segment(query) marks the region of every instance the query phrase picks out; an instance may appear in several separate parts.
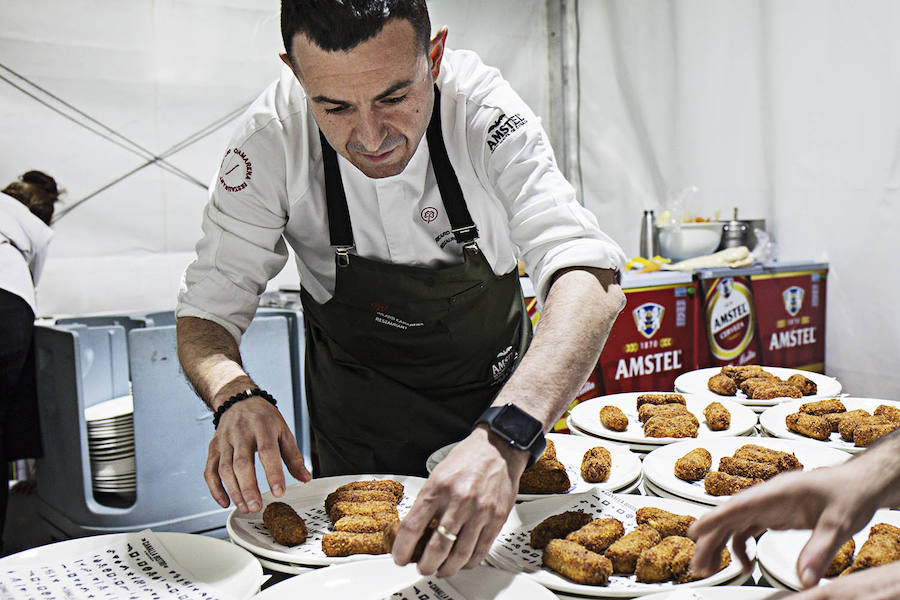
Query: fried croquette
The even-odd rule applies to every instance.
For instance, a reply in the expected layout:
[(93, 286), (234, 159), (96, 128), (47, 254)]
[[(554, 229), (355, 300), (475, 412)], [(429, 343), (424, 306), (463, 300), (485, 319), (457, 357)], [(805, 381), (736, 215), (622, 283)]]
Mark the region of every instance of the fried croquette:
[(601, 422), (605, 427), (614, 431), (626, 431), (628, 424), (628, 419), (624, 412), (619, 407), (608, 405), (601, 408), (599, 415)]
[(706, 476), (711, 466), (711, 455), (709, 451), (701, 447), (692, 450), (675, 461), (674, 469), (674, 473), (676, 477), (685, 481), (698, 481)]
[(845, 413), (839, 421), (838, 430), (842, 439), (846, 441), (853, 441), (853, 432), (857, 426), (871, 419), (872, 415), (866, 411), (861, 409), (856, 409)]
[(730, 426), (730, 413), (726, 407), (718, 402), (713, 402), (706, 406), (703, 412), (708, 428), (712, 431), (720, 431), (727, 430)]
[(638, 420), (643, 423), (655, 416), (669, 417), (673, 416), (690, 414), (685, 405), (674, 403), (660, 405), (648, 404), (642, 405), (638, 410)]
[(558, 514), (548, 517), (535, 526), (530, 533), (530, 545), (536, 549), (544, 548), (551, 539), (559, 539), (564, 538), (570, 533), (579, 529), (589, 523), (593, 520), (591, 515), (580, 511), (568, 511), (563, 513)]
[(609, 451), (602, 447), (598, 446), (590, 449), (584, 454), (580, 471), (583, 480), (590, 483), (599, 483), (607, 480), (609, 476), (611, 468), (611, 455)]
[(900, 529), (894, 526), (882, 523), (873, 525), (870, 529), (868, 538), (861, 547), (851, 566), (842, 572), (843, 575), (900, 560)]
[[(676, 583), (685, 583), (698, 580), (699, 579), (690, 568), (676, 579)], [(718, 572), (727, 567), (731, 561), (731, 555), (727, 548), (723, 548), (721, 554), (721, 558), (719, 566), (716, 572)]]
[(754, 387), (748, 397), (757, 400), (768, 400), (780, 398), (801, 398), (802, 396), (800, 389), (792, 385), (781, 383), (777, 383), (767, 386), (758, 386)]
[(399, 516), (394, 513), (378, 513), (370, 515), (348, 515), (337, 520), (334, 524), (334, 531), (345, 531), (359, 533), (373, 533), (383, 531), (386, 526), (394, 522), (399, 522)]
[(803, 396), (815, 395), (817, 392), (817, 386), (815, 382), (801, 374), (797, 373), (790, 376), (785, 380), (785, 382), (798, 388)]
[(324, 504), (326, 513), (329, 513), (334, 504), (339, 501), (352, 502), (379, 501), (387, 501), (396, 505), (397, 501), (396, 497), (392, 492), (385, 490), (344, 490), (333, 492), (327, 495)]
[(273, 502), (268, 504), (263, 512), (263, 523), (276, 542), (285, 546), (294, 546), (302, 543), (306, 540), (308, 533), (306, 524), (303, 518), (299, 516), (291, 506), (283, 502)]
[(333, 504), (329, 514), (332, 523), (336, 523), (340, 518), (350, 515), (371, 515), (379, 513), (386, 513), (397, 514), (397, 506), (391, 501), (374, 501), (354, 502), (338, 501)]
[(639, 525), (636, 529), (628, 533), (609, 546), (604, 554), (612, 563), (614, 574), (633, 574), (640, 554), (645, 550), (658, 544), (662, 539), (660, 533), (648, 525)]
[(544, 550), (542, 556), (542, 564), (576, 583), (591, 585), (606, 585), (612, 572), (612, 565), (609, 559), (601, 555), (591, 551), (572, 541), (557, 539), (552, 539)]
[(660, 533), (663, 538), (671, 536), (686, 536), (688, 528), (697, 519), (692, 516), (676, 514), (658, 508), (650, 507), (644, 507), (636, 510), (636, 522), (639, 524), (644, 524), (648, 525)]
[(648, 420), (644, 425), (644, 433), (646, 437), (662, 438), (667, 437), (677, 438), (696, 437), (698, 436), (699, 423), (694, 415), (688, 414), (671, 417), (654, 417)]
[(774, 375), (766, 371), (759, 365), (751, 365), (735, 366), (727, 365), (722, 367), (720, 374), (727, 376), (735, 381), (735, 383), (739, 386), (746, 380), (756, 377), (775, 378)]
[(706, 493), (712, 496), (719, 496), (732, 495), (743, 489), (762, 482), (762, 479), (745, 477), (733, 475), (717, 471), (713, 471), (708, 474), (704, 480), (704, 488)]
[(803, 403), (799, 408), (799, 412), (818, 416), (822, 416), (833, 413), (846, 413), (846, 406), (837, 398), (823, 400)]
[(676, 404), (686, 404), (684, 396), (676, 393), (649, 393), (639, 395), (636, 400), (636, 408), (638, 409), (645, 404), (654, 404), (656, 405), (678, 403)]
[(826, 422), (830, 428), (833, 434), (834, 433), (838, 432), (841, 418), (848, 413), (827, 413), (821, 416)]
[(340, 557), (361, 554), (383, 554), (389, 552), (385, 547), (383, 533), (359, 533), (343, 531), (335, 531), (324, 534), (322, 538), (322, 550), (327, 557)]
[(555, 459), (541, 459), (523, 472), (520, 478), (518, 492), (523, 494), (560, 493), (566, 493), (572, 485), (564, 465)]
[(749, 398), (751, 397), (755, 389), (770, 386), (774, 384), (779, 384), (781, 381), (773, 376), (757, 376), (745, 380), (738, 386), (743, 393)]
[(601, 554), (614, 542), (624, 535), (624, 526), (619, 520), (612, 518), (600, 518), (592, 521), (579, 529), (568, 534), (565, 539), (577, 543), (591, 551)]
[(677, 580), (688, 571), (694, 550), (694, 541), (684, 536), (670, 536), (665, 538), (658, 544), (643, 551), (639, 556), (635, 571), (636, 581), (646, 583), (658, 583), (670, 580)]
[(737, 391), (737, 385), (733, 379), (720, 373), (712, 376), (708, 381), (708, 389), (718, 395), (731, 396), (735, 395)]
[(787, 429), (798, 434), (818, 440), (823, 441), (829, 439), (832, 433), (831, 425), (822, 417), (806, 413), (799, 412), (789, 414), (785, 417), (785, 421)]
[(719, 459), (718, 471), (732, 475), (765, 480), (773, 477), (779, 473), (777, 466), (773, 463), (760, 462), (726, 456)]
[(736, 450), (733, 454), (734, 457), (759, 462), (767, 462), (776, 464), (779, 472), (794, 470), (803, 470), (803, 464), (798, 460), (794, 454), (776, 450), (753, 444), (745, 444)]
[(554, 442), (550, 438), (545, 438), (545, 449), (537, 460), (542, 460), (557, 459), (556, 451)]
[(877, 406), (873, 413), (875, 416), (879, 416), (894, 422), (900, 422), (900, 408), (890, 405), (882, 405)]
[(384, 490), (392, 492), (396, 498), (395, 504), (399, 503), (402, 499), (404, 494), (404, 486), (400, 482), (393, 480), (366, 480), (347, 483), (338, 487), (334, 492), (339, 492), (349, 490)]
[(855, 547), (855, 541), (851, 538), (839, 548), (824, 574), (824, 577), (833, 577), (838, 575), (852, 564)]
[(867, 447), (878, 439), (892, 432), (900, 427), (900, 422), (887, 421), (882, 423), (864, 423), (855, 428), (853, 436), (855, 447)]
[[(410, 561), (417, 562), (421, 557), (427, 544), (437, 527), (438, 523), (436, 519), (433, 519), (428, 525), (414, 548)], [(393, 544), (399, 532), (400, 524), (399, 519), (385, 526), (382, 532), (385, 553), (391, 553)]]

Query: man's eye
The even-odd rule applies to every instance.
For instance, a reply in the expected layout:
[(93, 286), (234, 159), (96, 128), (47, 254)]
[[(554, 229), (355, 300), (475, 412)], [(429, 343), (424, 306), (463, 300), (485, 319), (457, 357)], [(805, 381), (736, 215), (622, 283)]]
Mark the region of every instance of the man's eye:
[(336, 114), (344, 111), (348, 107), (344, 106), (337, 106), (337, 107), (325, 109), (325, 113), (330, 114)]
[(403, 95), (401, 96), (389, 98), (385, 98), (383, 101), (388, 104), (397, 104), (403, 101), (407, 98), (407, 95)]

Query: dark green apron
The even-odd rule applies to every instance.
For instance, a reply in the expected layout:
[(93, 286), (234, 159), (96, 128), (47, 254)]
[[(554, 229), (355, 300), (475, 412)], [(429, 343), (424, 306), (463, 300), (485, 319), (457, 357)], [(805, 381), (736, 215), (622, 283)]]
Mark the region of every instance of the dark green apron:
[(435, 106), (426, 137), (436, 180), (457, 242), (464, 245), (464, 263), (443, 268), (426, 268), (385, 263), (350, 254), (354, 241), (336, 154), (321, 135), (331, 244), (336, 250), (336, 277), (334, 297), (320, 305), (303, 289), (301, 295), (306, 324), (306, 390), (313, 435), (315, 476), (368, 473), (424, 475), (426, 458), (437, 449), (466, 437), (477, 417), (488, 407), (516, 366), (530, 341), (531, 327), (524, 305), (516, 269), (498, 278), (475, 243), (478, 235), (444, 145), (439, 115), (440, 95), (435, 87)]

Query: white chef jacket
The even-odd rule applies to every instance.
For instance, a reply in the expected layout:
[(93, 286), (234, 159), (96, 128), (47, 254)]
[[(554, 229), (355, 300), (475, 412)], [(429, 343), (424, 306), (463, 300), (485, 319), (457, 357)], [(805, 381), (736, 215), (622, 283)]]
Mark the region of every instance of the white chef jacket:
[[(278, 80), (269, 86), (248, 109), (232, 138), (210, 192), (195, 260), (185, 271), (175, 315), (205, 318), (221, 325), (238, 341), (255, 314), (260, 294), (288, 260), (287, 243), (294, 249), (303, 287), (320, 304), (331, 299), (335, 287), (335, 257), (330, 243), (319, 133), (300, 83), (285, 65)], [(445, 50), (437, 85), (441, 92), (441, 117), (445, 145), (479, 234), (478, 245), (497, 276), (512, 271), (519, 256), (543, 301), (554, 272), (566, 267), (581, 266), (624, 270), (625, 255), (619, 246), (599, 228), (596, 217), (577, 202), (574, 189), (561, 174), (540, 121), (495, 69), (487, 66), (471, 51)], [(428, 147), (423, 137), (404, 172), (395, 176), (371, 180), (339, 154), (338, 161), (350, 213), (356, 255), (385, 262), (436, 268), (462, 262), (462, 248), (450, 234), (450, 226), (431, 167)]]
[(54, 232), (26, 206), (15, 198), (5, 193), (0, 193), (0, 288), (17, 295), (24, 299), (35, 313), (36, 309), (35, 287), (42, 271), (48, 244)]

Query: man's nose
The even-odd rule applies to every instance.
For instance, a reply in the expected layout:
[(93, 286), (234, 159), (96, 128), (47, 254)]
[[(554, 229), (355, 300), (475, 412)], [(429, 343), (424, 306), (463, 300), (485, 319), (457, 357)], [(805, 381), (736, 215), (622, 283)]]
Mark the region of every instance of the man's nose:
[(361, 145), (366, 153), (376, 153), (381, 147), (386, 137), (387, 129), (382, 119), (372, 112), (368, 112), (364, 114), (361, 114), (355, 129), (355, 135), (357, 143)]

